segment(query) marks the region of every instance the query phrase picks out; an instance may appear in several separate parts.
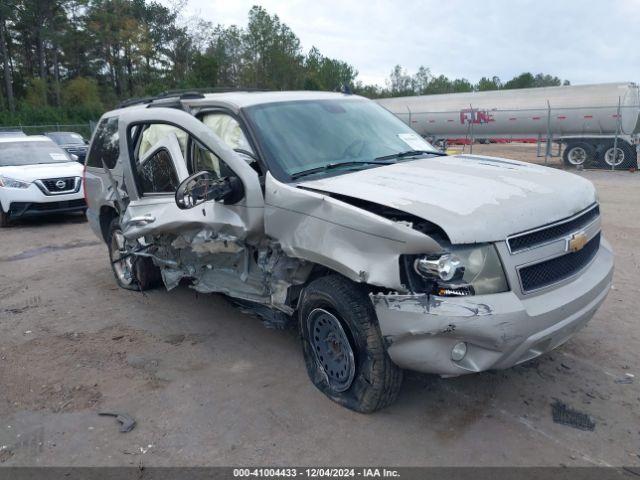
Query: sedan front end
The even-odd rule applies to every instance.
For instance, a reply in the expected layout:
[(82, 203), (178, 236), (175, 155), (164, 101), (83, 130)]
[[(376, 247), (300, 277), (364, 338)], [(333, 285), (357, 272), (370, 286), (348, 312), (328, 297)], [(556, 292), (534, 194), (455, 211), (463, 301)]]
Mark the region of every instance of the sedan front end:
[(9, 219), (14, 219), (47, 214), (82, 212), (86, 207), (81, 188), (82, 180), (80, 176), (69, 176), (37, 179), (31, 182), (26, 182), (0, 175), (0, 202), (2, 206), (2, 210), (8, 214)]

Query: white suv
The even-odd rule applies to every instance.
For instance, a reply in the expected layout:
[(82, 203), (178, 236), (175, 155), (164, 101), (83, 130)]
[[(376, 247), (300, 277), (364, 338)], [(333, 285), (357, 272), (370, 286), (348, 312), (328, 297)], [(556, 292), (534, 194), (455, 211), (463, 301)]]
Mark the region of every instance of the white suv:
[(7, 227), (11, 219), (54, 213), (81, 212), (87, 209), (82, 190), (82, 166), (51, 140), (43, 136), (9, 136), (0, 138), (0, 227)]

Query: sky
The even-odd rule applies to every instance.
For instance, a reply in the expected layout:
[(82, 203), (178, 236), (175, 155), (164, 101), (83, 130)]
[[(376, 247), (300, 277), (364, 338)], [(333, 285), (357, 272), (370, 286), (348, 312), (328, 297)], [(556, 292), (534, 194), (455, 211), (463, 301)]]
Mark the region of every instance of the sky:
[[(618, 81), (640, 81), (640, 0), (404, 0), (400, 1), (302, 0), (186, 0), (187, 4), (182, 13), (183, 17), (196, 16), (217, 24), (246, 26), (248, 10), (255, 4), (263, 6), (270, 14), (277, 14), (299, 37), (305, 53), (314, 45), (326, 56), (343, 60), (353, 65), (359, 72), (358, 79), (366, 83), (383, 85), (393, 67), (398, 63), (413, 74), (421, 64), (429, 68), (433, 74), (443, 74), (451, 78), (465, 77), (474, 83), (484, 76), (498, 75), (504, 82), (525, 71), (548, 73), (578, 84)], [(168, 6), (177, 0), (160, 0)]]

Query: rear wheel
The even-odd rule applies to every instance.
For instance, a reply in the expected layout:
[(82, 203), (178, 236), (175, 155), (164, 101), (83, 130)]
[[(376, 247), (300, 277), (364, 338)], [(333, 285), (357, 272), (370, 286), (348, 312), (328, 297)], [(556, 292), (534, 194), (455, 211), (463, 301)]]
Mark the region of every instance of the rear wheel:
[(137, 256), (128, 254), (127, 241), (122, 232), (119, 222), (119, 218), (114, 218), (111, 223), (109, 230), (108, 242), (109, 256), (111, 265), (117, 284), (122, 288), (130, 290), (143, 291), (159, 286), (161, 282), (161, 276), (159, 268), (155, 266), (150, 258)]
[(624, 162), (625, 158), (625, 151), (621, 148), (612, 146), (605, 151), (604, 156), (605, 163), (611, 166), (617, 166)]
[(595, 150), (592, 145), (584, 142), (580, 142), (576, 143), (571, 143), (566, 146), (563, 153), (563, 157), (565, 165), (570, 165), (575, 166), (584, 165), (592, 162), (595, 158)]
[(605, 144), (602, 149), (600, 158), (603, 167), (625, 168), (637, 167), (635, 148), (623, 141), (619, 141), (615, 149), (613, 142)]
[(303, 291), (300, 303), (299, 318), (304, 357), (309, 377), (317, 388), (334, 401), (350, 409), (364, 413), (372, 412), (383, 408), (394, 402), (400, 390), (403, 371), (392, 362), (386, 351), (373, 306), (364, 288), (341, 276), (332, 275), (314, 280)]

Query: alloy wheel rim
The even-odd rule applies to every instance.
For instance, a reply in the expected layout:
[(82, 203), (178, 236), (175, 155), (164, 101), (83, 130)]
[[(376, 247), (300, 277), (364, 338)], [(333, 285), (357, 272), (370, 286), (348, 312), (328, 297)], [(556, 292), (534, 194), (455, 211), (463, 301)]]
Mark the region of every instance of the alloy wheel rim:
[(132, 276), (133, 266), (132, 257), (127, 254), (124, 236), (120, 230), (115, 230), (112, 235), (111, 248), (111, 256), (115, 273), (121, 283), (125, 285), (131, 285), (133, 281), (133, 274)]
[(587, 153), (585, 149), (581, 147), (574, 147), (569, 151), (568, 158), (569, 162), (574, 165), (580, 165), (585, 162), (587, 157)]
[(613, 166), (618, 166), (624, 161), (625, 157), (624, 151), (620, 148), (616, 148), (616, 152), (614, 156), (614, 147), (611, 147), (606, 151), (605, 156), (605, 161), (608, 165)]

